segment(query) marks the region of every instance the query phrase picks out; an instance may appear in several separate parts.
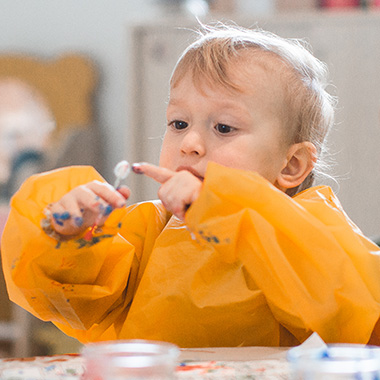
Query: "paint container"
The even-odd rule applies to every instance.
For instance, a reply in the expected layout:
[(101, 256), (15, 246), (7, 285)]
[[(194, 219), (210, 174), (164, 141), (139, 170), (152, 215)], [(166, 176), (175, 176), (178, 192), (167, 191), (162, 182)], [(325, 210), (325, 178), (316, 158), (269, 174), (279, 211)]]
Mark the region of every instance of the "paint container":
[(86, 367), (82, 380), (165, 380), (174, 379), (175, 369), (180, 352), (178, 347), (169, 343), (156, 341), (138, 340), (122, 340), (118, 341), (113, 341), (87, 344), (82, 350), (82, 355), (85, 359)]
[(291, 367), (291, 380), (347, 380), (370, 379), (380, 379), (380, 347), (349, 344), (350, 345), (336, 344), (321, 348), (305, 348), (301, 346), (290, 349), (287, 357)]

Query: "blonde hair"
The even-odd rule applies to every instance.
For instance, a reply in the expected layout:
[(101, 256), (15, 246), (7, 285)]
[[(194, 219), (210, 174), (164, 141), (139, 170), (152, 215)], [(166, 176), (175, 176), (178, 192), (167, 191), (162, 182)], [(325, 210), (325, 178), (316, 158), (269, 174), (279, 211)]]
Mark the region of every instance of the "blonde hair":
[[(248, 61), (246, 53), (244, 57), (247, 62), (260, 63), (268, 69), (281, 75), (288, 115), (284, 121), (287, 138), (290, 144), (305, 141), (310, 141), (316, 146), (318, 158), (314, 168), (302, 184), (295, 188), (286, 191), (291, 196), (311, 186), (314, 182), (315, 175), (323, 175), (327, 165), (323, 160), (325, 149), (325, 139), (334, 122), (335, 99), (326, 92), (327, 80), (327, 66), (311, 54), (305, 43), (294, 39), (285, 39), (271, 33), (257, 29), (253, 30), (234, 26), (225, 25), (203, 26), (199, 32), (199, 38), (186, 49), (179, 59), (174, 69), (170, 82), (171, 87), (175, 87), (187, 72), (192, 72), (194, 83), (199, 84), (205, 80), (233, 89), (239, 90), (228, 75), (228, 69), (233, 62), (242, 57), (245, 52), (249, 52)], [(269, 54), (274, 60), (267, 59)]]

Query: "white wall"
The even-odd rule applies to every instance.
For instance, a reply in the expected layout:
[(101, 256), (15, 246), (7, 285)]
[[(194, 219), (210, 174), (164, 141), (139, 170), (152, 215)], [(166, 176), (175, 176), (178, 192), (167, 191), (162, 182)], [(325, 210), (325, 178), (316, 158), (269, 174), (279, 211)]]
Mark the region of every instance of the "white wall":
[(115, 163), (122, 158), (126, 151), (125, 144), (128, 139), (128, 96), (132, 96), (128, 92), (128, 63), (131, 58), (128, 54), (130, 41), (128, 34), (128, 27), (142, 17), (149, 17), (155, 13), (157, 0), (1, 0), (0, 7), (0, 53), (27, 53), (47, 58), (52, 58), (66, 51), (82, 52), (94, 60), (100, 71), (100, 81), (96, 98), (97, 119), (106, 139), (105, 144), (106, 160), (104, 176), (109, 177)]

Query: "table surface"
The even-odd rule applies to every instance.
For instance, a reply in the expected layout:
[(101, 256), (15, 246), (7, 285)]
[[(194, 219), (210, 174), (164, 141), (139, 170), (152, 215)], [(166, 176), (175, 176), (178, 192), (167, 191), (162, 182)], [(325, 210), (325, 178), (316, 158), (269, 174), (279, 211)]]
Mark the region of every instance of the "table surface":
[[(289, 379), (289, 366), (286, 360), (286, 349), (262, 347), (246, 347), (242, 348), (213, 348), (191, 349), (181, 349), (179, 364), (176, 369), (176, 380), (187, 379), (225, 379), (244, 380), (253, 379), (257, 380), (276, 379)], [(70, 354), (45, 357), (39, 357), (12, 359), (0, 359), (0, 380), (79, 380), (84, 371), (84, 359), (79, 355)]]

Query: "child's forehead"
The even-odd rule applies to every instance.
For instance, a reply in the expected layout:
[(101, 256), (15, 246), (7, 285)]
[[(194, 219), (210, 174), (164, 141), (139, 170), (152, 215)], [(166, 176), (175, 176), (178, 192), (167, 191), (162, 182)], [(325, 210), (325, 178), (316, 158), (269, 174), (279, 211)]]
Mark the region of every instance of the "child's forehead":
[(247, 49), (223, 62), (223, 65), (217, 61), (210, 60), (201, 66), (197, 64), (196, 60), (189, 60), (182, 65), (178, 65), (173, 75), (171, 82), (171, 88), (176, 87), (181, 80), (186, 76), (192, 75), (193, 84), (200, 89), (203, 85), (211, 86), (221, 86), (228, 90), (237, 91), (242, 91), (242, 83), (259, 80), (261, 76), (263, 80), (275, 77), (277, 81), (282, 82), (283, 72), (289, 69), (288, 65), (277, 55), (271, 52), (258, 49)]

